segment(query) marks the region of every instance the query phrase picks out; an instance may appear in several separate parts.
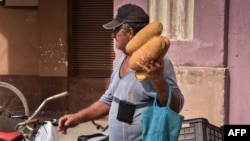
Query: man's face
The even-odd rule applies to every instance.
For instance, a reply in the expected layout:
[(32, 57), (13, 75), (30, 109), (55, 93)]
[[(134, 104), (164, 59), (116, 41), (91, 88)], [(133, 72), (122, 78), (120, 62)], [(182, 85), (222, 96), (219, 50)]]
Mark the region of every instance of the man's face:
[(120, 50), (125, 53), (125, 48), (127, 44), (133, 36), (133, 30), (134, 29), (130, 28), (126, 30), (123, 29), (122, 26), (118, 26), (120, 27), (116, 27), (113, 31), (112, 34), (112, 38), (116, 39), (115, 40), (115, 42), (116, 48)]

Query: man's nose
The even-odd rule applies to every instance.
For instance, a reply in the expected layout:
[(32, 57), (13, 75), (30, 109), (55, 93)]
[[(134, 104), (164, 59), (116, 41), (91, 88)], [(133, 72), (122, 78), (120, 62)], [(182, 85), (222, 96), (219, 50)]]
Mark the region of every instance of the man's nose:
[(113, 31), (111, 34), (111, 38), (115, 38), (116, 35)]

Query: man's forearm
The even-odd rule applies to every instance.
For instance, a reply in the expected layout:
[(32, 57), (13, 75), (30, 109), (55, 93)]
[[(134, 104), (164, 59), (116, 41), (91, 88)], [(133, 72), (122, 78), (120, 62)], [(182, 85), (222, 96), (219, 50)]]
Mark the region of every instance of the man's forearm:
[[(167, 103), (169, 95), (168, 96), (169, 92), (169, 86), (167, 82), (164, 78), (163, 76), (162, 78), (152, 81), (151, 82), (155, 90), (156, 91), (161, 104), (161, 105), (165, 106)], [(179, 95), (173, 88), (172, 92), (172, 96), (171, 107), (174, 111), (179, 112), (179, 109), (180, 99)]]
[(110, 105), (107, 104), (100, 101), (96, 101), (98, 102), (94, 102), (93, 104), (86, 108), (76, 113), (77, 121), (78, 119), (79, 123), (86, 122), (96, 119), (103, 117), (107, 115), (109, 111)]

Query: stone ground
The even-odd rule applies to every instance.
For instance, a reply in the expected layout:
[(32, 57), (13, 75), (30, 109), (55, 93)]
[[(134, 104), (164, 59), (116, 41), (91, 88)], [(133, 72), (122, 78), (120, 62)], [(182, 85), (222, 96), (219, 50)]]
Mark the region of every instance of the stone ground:
[[(102, 132), (101, 130), (97, 130), (95, 126), (91, 123), (93, 122), (86, 122), (88, 123), (83, 123), (74, 128), (71, 128), (68, 130), (66, 135), (62, 134), (60, 134), (60, 141), (77, 141), (77, 137), (81, 135), (87, 135), (96, 133), (101, 132)], [(101, 119), (95, 122), (101, 123), (101, 124), (106, 126), (107, 124), (107, 119)]]

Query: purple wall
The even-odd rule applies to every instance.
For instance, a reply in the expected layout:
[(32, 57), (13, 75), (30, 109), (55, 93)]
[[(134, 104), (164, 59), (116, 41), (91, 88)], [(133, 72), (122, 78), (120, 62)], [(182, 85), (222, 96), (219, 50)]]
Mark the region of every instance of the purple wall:
[(195, 1), (194, 6), (194, 36), (192, 41), (175, 41), (177, 42), (172, 41), (168, 54), (172, 60), (175, 65), (193, 66), (206, 67), (223, 67), (224, 61), (224, 36), (225, 38), (224, 31), (225, 1), (219, 0), (198, 0), (200, 1)]
[(249, 63), (250, 53), (250, 15), (249, 17), (250, 9), (250, 0), (230, 0), (229, 25), (229, 29), (228, 60), (228, 67), (230, 75), (230, 111), (229, 120), (231, 124), (250, 124), (250, 115), (249, 110), (250, 104), (249, 99), (250, 101), (250, 89), (249, 85), (250, 77), (250, 67)]

